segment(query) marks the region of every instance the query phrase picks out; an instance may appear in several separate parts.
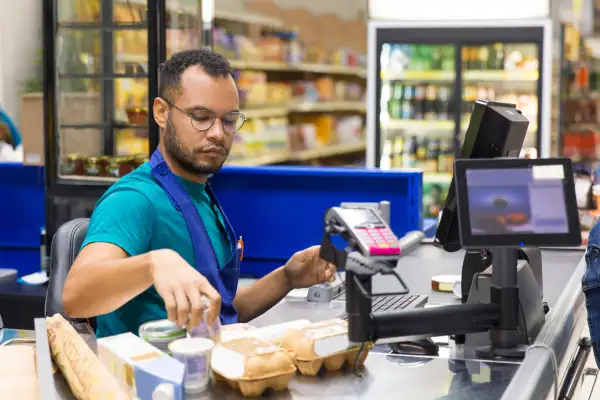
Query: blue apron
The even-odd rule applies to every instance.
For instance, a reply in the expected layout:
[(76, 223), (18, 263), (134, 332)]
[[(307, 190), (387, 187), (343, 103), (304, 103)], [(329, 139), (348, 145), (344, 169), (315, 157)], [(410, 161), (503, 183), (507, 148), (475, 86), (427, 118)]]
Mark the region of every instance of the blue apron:
[(223, 324), (237, 323), (238, 315), (233, 303), (236, 294), (239, 277), (240, 251), (233, 229), (209, 185), (206, 185), (206, 190), (213, 203), (222, 214), (227, 232), (232, 248), (232, 255), (229, 261), (222, 270), (220, 270), (217, 257), (203, 222), (191, 198), (181, 185), (176, 176), (172, 173), (158, 148), (153, 154), (149, 162), (152, 169), (152, 175), (159, 183), (170, 199), (175, 208), (181, 212), (186, 223), (192, 241), (195, 259), (195, 269), (202, 274), (219, 293), (222, 298), (220, 318)]

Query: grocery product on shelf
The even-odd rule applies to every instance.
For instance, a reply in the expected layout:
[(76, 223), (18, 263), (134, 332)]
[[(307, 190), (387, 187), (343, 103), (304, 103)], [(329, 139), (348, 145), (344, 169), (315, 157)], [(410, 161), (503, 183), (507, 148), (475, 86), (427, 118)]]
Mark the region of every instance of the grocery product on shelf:
[(384, 145), (384, 149), (381, 162), (383, 169), (398, 168), (420, 168), (427, 173), (452, 173), (455, 156), (453, 148), (452, 139), (431, 138), (427, 136), (419, 136), (413, 135), (409, 137), (398, 136), (387, 139)]

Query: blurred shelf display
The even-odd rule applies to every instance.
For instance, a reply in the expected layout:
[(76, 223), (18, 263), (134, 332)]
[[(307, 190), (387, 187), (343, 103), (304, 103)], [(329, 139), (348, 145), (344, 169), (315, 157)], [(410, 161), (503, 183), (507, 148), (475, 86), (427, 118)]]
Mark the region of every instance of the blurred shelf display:
[[(513, 103), (530, 122), (524, 146), (524, 155), (531, 157), (539, 153), (538, 132), (538, 117), (541, 109), (539, 88), (540, 72), (539, 54), (542, 43), (533, 39), (516, 42), (514, 33), (507, 27), (504, 33), (499, 30), (493, 38), (481, 29), (471, 29), (471, 34), (454, 40), (452, 44), (444, 42), (445, 32), (450, 32), (443, 28), (405, 28), (398, 22), (398, 27), (391, 28), (387, 25), (381, 31), (377, 53), (380, 69), (376, 71), (378, 91), (377, 104), (369, 106), (377, 109), (378, 116), (375, 127), (375, 143), (368, 143), (366, 148), (373, 146), (375, 150), (375, 165), (385, 169), (392, 168), (421, 168), (424, 172), (424, 177), (435, 176), (433, 180), (443, 182), (450, 179), (453, 160), (461, 146), (468, 126), (475, 101), (479, 99)], [(410, 43), (402, 43), (402, 37), (410, 37)], [(461, 87), (456, 81), (457, 74), (461, 75)], [(477, 37), (477, 45), (472, 45), (472, 37)], [(504, 34), (507, 42), (501, 42)], [(457, 66), (457, 54), (461, 61)]]

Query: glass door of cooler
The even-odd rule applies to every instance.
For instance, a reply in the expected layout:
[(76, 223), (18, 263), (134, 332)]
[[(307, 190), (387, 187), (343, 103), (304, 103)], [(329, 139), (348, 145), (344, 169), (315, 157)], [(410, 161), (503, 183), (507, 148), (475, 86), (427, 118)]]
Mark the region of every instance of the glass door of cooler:
[(463, 142), (475, 100), (480, 99), (486, 99), (515, 104), (522, 113), (529, 121), (529, 126), (521, 155), (534, 158), (538, 156), (539, 142), (538, 130), (539, 112), (539, 75), (539, 43), (504, 43), (500, 42), (472, 45), (465, 42), (461, 49), (462, 71), (462, 82), (461, 125), (459, 143)]
[(381, 150), (379, 162), (379, 167), (383, 169), (398, 168), (422, 168), (425, 176), (430, 178), (440, 173), (448, 173), (452, 170), (454, 157), (454, 140), (457, 121), (454, 113), (456, 68), (455, 56), (456, 46), (452, 44), (411, 44), (383, 43), (380, 50), (380, 66), (379, 126)]

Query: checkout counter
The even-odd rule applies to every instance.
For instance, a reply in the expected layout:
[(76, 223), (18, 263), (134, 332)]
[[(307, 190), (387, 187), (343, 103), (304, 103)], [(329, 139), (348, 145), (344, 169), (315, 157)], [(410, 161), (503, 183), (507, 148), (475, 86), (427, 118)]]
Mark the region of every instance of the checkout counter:
[[(439, 338), (441, 352), (436, 356), (409, 356), (391, 353), (387, 345), (376, 345), (366, 360), (363, 376), (358, 377), (348, 370), (333, 373), (325, 372), (314, 378), (297, 375), (291, 382), (287, 391), (269, 394), (268, 399), (390, 399), (394, 398), (427, 400), (432, 399), (551, 399), (553, 394), (554, 371), (549, 353), (539, 348), (531, 349), (522, 361), (492, 361), (473, 359), (463, 356), (467, 353), (463, 347), (443, 344), (445, 338)], [(581, 277), (585, 269), (584, 248), (560, 249), (546, 249), (542, 251), (544, 274), (544, 296), (551, 310), (535, 343), (544, 343), (554, 349), (558, 359), (560, 388), (576, 387), (574, 399), (588, 399), (592, 390), (600, 397), (600, 383), (594, 388), (596, 369), (593, 353), (587, 351), (582, 371), (573, 371), (574, 359), (580, 364), (579, 340), (588, 335), (583, 293), (581, 289)], [(461, 302), (452, 294), (431, 291), (431, 276), (443, 274), (460, 274), (464, 252), (447, 253), (426, 242), (399, 261), (396, 269), (413, 293), (430, 294), (428, 305), (435, 305)], [(336, 300), (329, 302), (306, 302), (305, 293), (294, 292), (265, 314), (250, 323), (256, 327), (300, 319), (319, 321), (334, 318), (344, 310), (344, 302)], [(197, 399), (242, 399), (241, 395), (220, 382)], [(378, 276), (373, 283), (374, 291), (395, 290), (398, 284), (393, 278)], [(34, 338), (34, 332), (3, 329), (0, 333), (0, 342), (15, 338)], [(60, 373), (55, 373), (55, 386), (59, 399), (73, 399)], [(94, 349), (95, 339), (91, 336), (85, 339)], [(577, 380), (573, 383), (567, 381), (572, 378)], [(589, 393), (579, 393), (585, 388)]]

